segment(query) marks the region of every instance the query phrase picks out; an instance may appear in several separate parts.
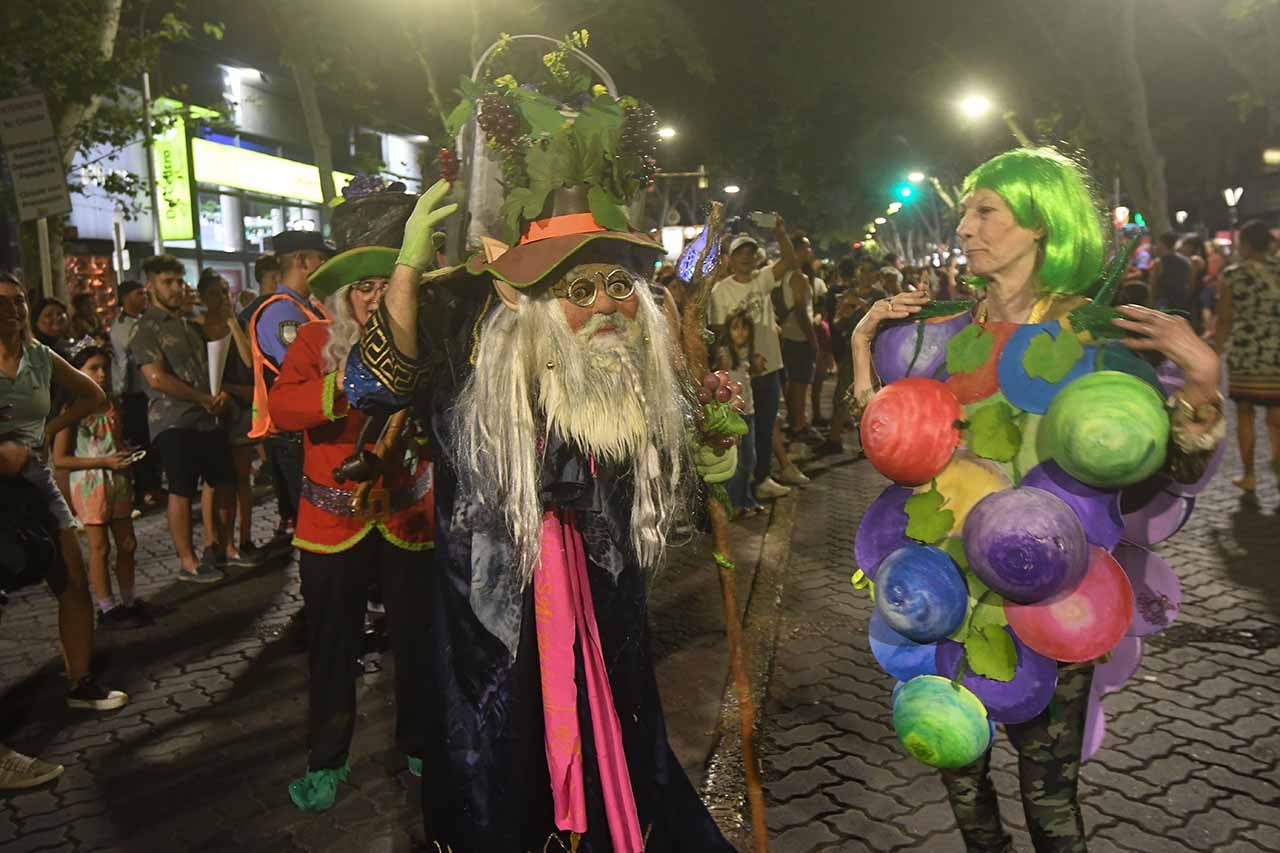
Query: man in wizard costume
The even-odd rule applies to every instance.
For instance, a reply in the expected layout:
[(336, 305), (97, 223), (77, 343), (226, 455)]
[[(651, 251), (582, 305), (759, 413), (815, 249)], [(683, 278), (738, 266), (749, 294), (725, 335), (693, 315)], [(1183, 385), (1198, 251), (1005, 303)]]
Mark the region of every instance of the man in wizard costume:
[[(565, 170), (520, 191), (521, 204), (509, 220), (520, 226), (511, 248), (486, 239), (485, 251), (461, 266), (424, 274), (434, 254), (432, 229), (452, 208), (433, 209), (449, 189), (442, 183), (426, 192), (411, 216), (386, 297), (348, 361), (344, 390), (353, 407), (371, 409), (410, 405), (437, 442), (435, 549), (428, 584), (429, 662), (421, 676), (427, 690), (422, 806), (429, 849), (482, 853), (553, 850), (604, 851), (731, 851), (669, 748), (655, 677), (646, 610), (647, 573), (661, 566), (669, 530), (698, 476), (718, 482), (732, 475), (737, 453), (691, 455), (687, 442), (692, 413), (671, 334), (647, 284), (662, 247), (628, 227), (615, 190), (633, 179), (623, 161), (584, 160), (585, 147), (571, 119), (540, 150), (563, 146)], [(602, 93), (578, 115), (617, 121), (609, 132), (620, 135), (623, 109)], [(606, 188), (600, 168), (617, 169)]]

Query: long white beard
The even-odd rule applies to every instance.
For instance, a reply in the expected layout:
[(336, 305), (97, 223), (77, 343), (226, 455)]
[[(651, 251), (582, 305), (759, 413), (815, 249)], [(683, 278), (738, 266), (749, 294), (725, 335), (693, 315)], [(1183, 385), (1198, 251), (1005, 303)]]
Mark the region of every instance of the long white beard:
[(644, 567), (657, 567), (665, 548), (667, 533), (681, 502), (687, 471), (685, 430), (688, 419), (687, 405), (671, 363), (670, 339), (664, 321), (643, 285), (637, 288), (641, 303), (634, 321), (618, 315), (595, 315), (577, 334), (571, 331), (557, 300), (523, 298), (519, 311), (499, 310), (484, 323), (473, 373), (459, 395), (455, 408), (455, 461), (465, 489), (476, 500), (502, 518), (513, 543), (524, 582), (528, 583), (539, 556), (543, 507), (541, 499), (542, 449), (546, 434), (554, 430), (590, 457), (629, 468), (634, 487), (630, 536), (632, 547)]

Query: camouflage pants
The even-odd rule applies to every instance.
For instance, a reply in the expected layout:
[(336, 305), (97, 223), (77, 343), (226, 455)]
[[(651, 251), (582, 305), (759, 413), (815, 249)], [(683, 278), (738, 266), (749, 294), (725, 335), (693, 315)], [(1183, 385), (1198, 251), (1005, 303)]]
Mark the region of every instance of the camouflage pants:
[[(1086, 850), (1083, 820), (1077, 796), (1079, 769), (1087, 706), (1093, 668), (1060, 669), (1058, 685), (1051, 703), (1040, 715), (1024, 723), (1004, 726), (1007, 734), (1019, 757), (1019, 779), (1027, 826), (1037, 853), (1079, 853)], [(953, 811), (970, 853), (1013, 853), (1012, 839), (1002, 828), (996, 793), (989, 776), (990, 750), (981, 759), (968, 767), (941, 771)]]

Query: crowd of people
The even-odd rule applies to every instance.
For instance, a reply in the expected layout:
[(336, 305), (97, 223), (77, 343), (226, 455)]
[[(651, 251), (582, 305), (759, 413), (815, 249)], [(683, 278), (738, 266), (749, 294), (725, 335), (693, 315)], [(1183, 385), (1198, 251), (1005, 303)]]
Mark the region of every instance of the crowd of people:
[[(94, 630), (147, 625), (155, 617), (136, 593), (136, 515), (163, 505), (182, 582), (218, 583), (229, 567), (251, 567), (298, 548), (310, 673), (307, 763), (288, 795), (302, 811), (329, 809), (348, 777), (361, 635), (369, 600), (383, 592), (396, 662), (397, 741), (412, 772), (422, 777), (427, 838), (455, 849), (541, 849), (554, 836), (572, 850), (585, 837), (619, 850), (729, 849), (670, 752), (656, 690), (645, 610), (646, 571), (660, 566), (669, 529), (687, 518), (700, 482), (723, 483), (740, 518), (806, 484), (805, 457), (841, 452), (878, 384), (870, 352), (881, 323), (908, 319), (931, 301), (980, 296), (978, 321), (1024, 323), (1077, 305), (1102, 263), (1077, 265), (1070, 291), (1046, 290), (1048, 238), (1010, 211), (996, 183), (971, 187), (957, 234), (971, 267), (953, 253), (944, 267), (862, 252), (820, 261), (809, 238), (769, 213), (770, 228), (730, 235), (707, 300), (711, 366), (741, 385), (736, 441), (710, 457), (688, 447), (694, 412), (680, 372), (670, 313), (689, 309), (687, 288), (644, 234), (602, 227), (565, 192), (548, 203), (555, 214), (524, 223), (522, 240), (438, 271), (434, 226), (450, 214), (443, 182), (417, 198), (393, 191), (368, 218), (353, 195), (335, 213), (336, 250), (314, 231), (283, 231), (254, 269), (261, 291), (233, 302), (225, 279), (209, 269), (191, 289), (180, 260), (165, 254), (145, 260), (145, 283), (121, 282), (118, 314), (104, 330), (91, 301), (30, 300), (19, 279), (0, 276), (0, 478), (6, 494), (25, 492), (41, 517), (25, 520), (31, 557), (57, 596), (69, 707), (105, 711), (124, 707), (130, 697), (97, 682), (91, 671)], [(1136, 261), (1127, 275), (1121, 324), (1186, 370), (1187, 434), (1223, 429), (1212, 345), (1228, 353), (1229, 393), (1239, 407), (1246, 490), (1254, 488), (1253, 407), (1266, 407), (1274, 461), (1280, 446), (1280, 268), (1267, 227), (1251, 222), (1241, 230), (1238, 261), (1220, 269), (1196, 253), (1197, 239), (1163, 234), (1157, 257)], [(970, 845), (1005, 843), (983, 763), (944, 777)], [(1054, 763), (1062, 742), (1079, 756), (1078, 719), (1064, 732), (1028, 728), (1024, 766), (1052, 764), (1071, 802), (1029, 814), (1034, 836), (1066, 811), (1075, 828), (1074, 771)], [(281, 527), (269, 544), (251, 540), (255, 463), (274, 484)], [(32, 787), (56, 777), (62, 768), (0, 747), (0, 788)], [(1061, 705), (1079, 717), (1081, 673), (1062, 680)], [(203, 543), (195, 546), (197, 496)]]

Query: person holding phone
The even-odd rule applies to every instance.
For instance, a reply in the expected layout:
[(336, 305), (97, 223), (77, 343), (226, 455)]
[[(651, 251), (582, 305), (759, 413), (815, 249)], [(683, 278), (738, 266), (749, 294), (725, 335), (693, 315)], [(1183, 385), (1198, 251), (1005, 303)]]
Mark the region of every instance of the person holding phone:
[[(135, 566), (136, 538), (131, 515), (133, 498), (130, 468), (143, 452), (127, 446), (123, 437), (123, 412), (110, 391), (110, 357), (108, 351), (87, 337), (71, 346), (71, 364), (100, 386), (107, 396), (95, 411), (60, 430), (54, 439), (53, 462), (56, 468), (69, 472), (71, 504), (87, 533), (89, 583), (98, 613), (98, 627), (103, 629), (140, 627), (154, 622), (142, 601), (135, 596)], [(114, 572), (119, 589), (119, 599), (113, 593), (109, 565), (111, 539), (115, 541), (116, 557)]]

